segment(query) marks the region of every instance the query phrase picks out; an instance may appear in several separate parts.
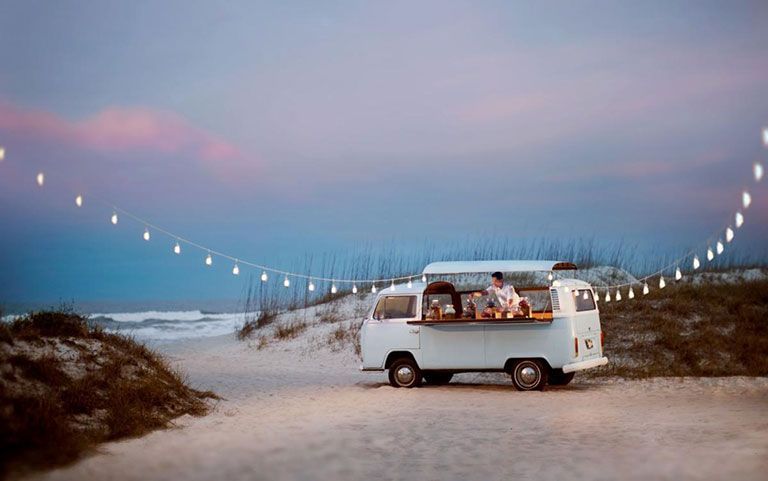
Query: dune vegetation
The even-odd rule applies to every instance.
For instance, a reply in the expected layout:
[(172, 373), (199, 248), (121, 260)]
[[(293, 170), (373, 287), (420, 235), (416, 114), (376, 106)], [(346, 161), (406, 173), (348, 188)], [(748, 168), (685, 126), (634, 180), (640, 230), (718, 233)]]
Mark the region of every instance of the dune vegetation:
[(110, 333), (89, 325), (84, 317), (70, 312), (36, 312), (7, 323), (0, 323), (0, 455), (0, 475), (23, 472), (32, 466), (36, 469), (66, 464), (93, 450), (98, 443), (141, 435), (150, 431), (171, 426), (173, 419), (186, 414), (199, 416), (207, 413), (216, 394), (196, 390), (188, 386), (182, 374), (173, 368), (157, 353), (128, 337)]

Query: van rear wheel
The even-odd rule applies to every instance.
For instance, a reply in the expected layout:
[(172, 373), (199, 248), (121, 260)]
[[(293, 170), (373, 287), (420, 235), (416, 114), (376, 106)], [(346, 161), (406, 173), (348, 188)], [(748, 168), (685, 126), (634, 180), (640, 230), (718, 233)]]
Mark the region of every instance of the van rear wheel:
[(563, 373), (562, 369), (552, 369), (549, 374), (548, 384), (553, 385), (563, 386), (569, 384), (573, 379), (575, 375), (575, 372)]
[(422, 381), (422, 373), (415, 361), (409, 358), (398, 358), (390, 365), (388, 375), (390, 384), (394, 387), (403, 387), (409, 388), (421, 386)]
[(523, 391), (542, 390), (547, 383), (549, 369), (544, 366), (539, 360), (531, 359), (525, 359), (516, 362), (510, 372), (513, 384), (517, 390)]
[(441, 385), (448, 384), (453, 377), (453, 373), (437, 372), (431, 372), (429, 373), (424, 373), (424, 380), (430, 385)]

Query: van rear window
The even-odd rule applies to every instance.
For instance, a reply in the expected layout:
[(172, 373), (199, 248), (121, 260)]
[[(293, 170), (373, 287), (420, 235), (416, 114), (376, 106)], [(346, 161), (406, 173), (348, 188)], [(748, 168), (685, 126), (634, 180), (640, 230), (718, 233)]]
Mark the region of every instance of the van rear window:
[(596, 308), (595, 302), (591, 290), (587, 289), (579, 289), (578, 294), (575, 298), (576, 310), (578, 312), (592, 310)]
[(416, 296), (385, 296), (380, 299), (374, 312), (374, 319), (390, 319), (413, 318), (416, 316)]

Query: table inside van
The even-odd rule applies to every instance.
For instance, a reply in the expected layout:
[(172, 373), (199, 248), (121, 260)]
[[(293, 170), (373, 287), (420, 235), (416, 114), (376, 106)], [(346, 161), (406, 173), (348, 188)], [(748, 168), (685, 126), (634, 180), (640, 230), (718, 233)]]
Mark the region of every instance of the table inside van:
[(492, 318), (474, 319), (476, 318), (453, 319), (433, 320), (435, 319), (425, 320), (417, 320), (407, 321), (407, 324), (418, 325), (451, 325), (464, 324), (468, 325), (495, 324), (552, 324), (552, 319), (525, 318), (521, 317), (519, 318), (502, 318), (500, 319)]

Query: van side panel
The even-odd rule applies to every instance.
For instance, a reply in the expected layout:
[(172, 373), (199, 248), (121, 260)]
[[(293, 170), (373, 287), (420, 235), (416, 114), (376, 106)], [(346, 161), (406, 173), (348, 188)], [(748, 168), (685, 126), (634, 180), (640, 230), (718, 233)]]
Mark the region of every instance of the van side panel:
[(485, 362), (484, 329), (482, 325), (431, 325), (421, 327), (422, 369), (485, 369)]
[(544, 358), (554, 368), (559, 368), (568, 363), (573, 361), (573, 332), (570, 319), (566, 317), (554, 318), (551, 323), (533, 324), (504, 324), (496, 326), (490, 324), (485, 326), (485, 360), (487, 369), (502, 369), (509, 358)]

